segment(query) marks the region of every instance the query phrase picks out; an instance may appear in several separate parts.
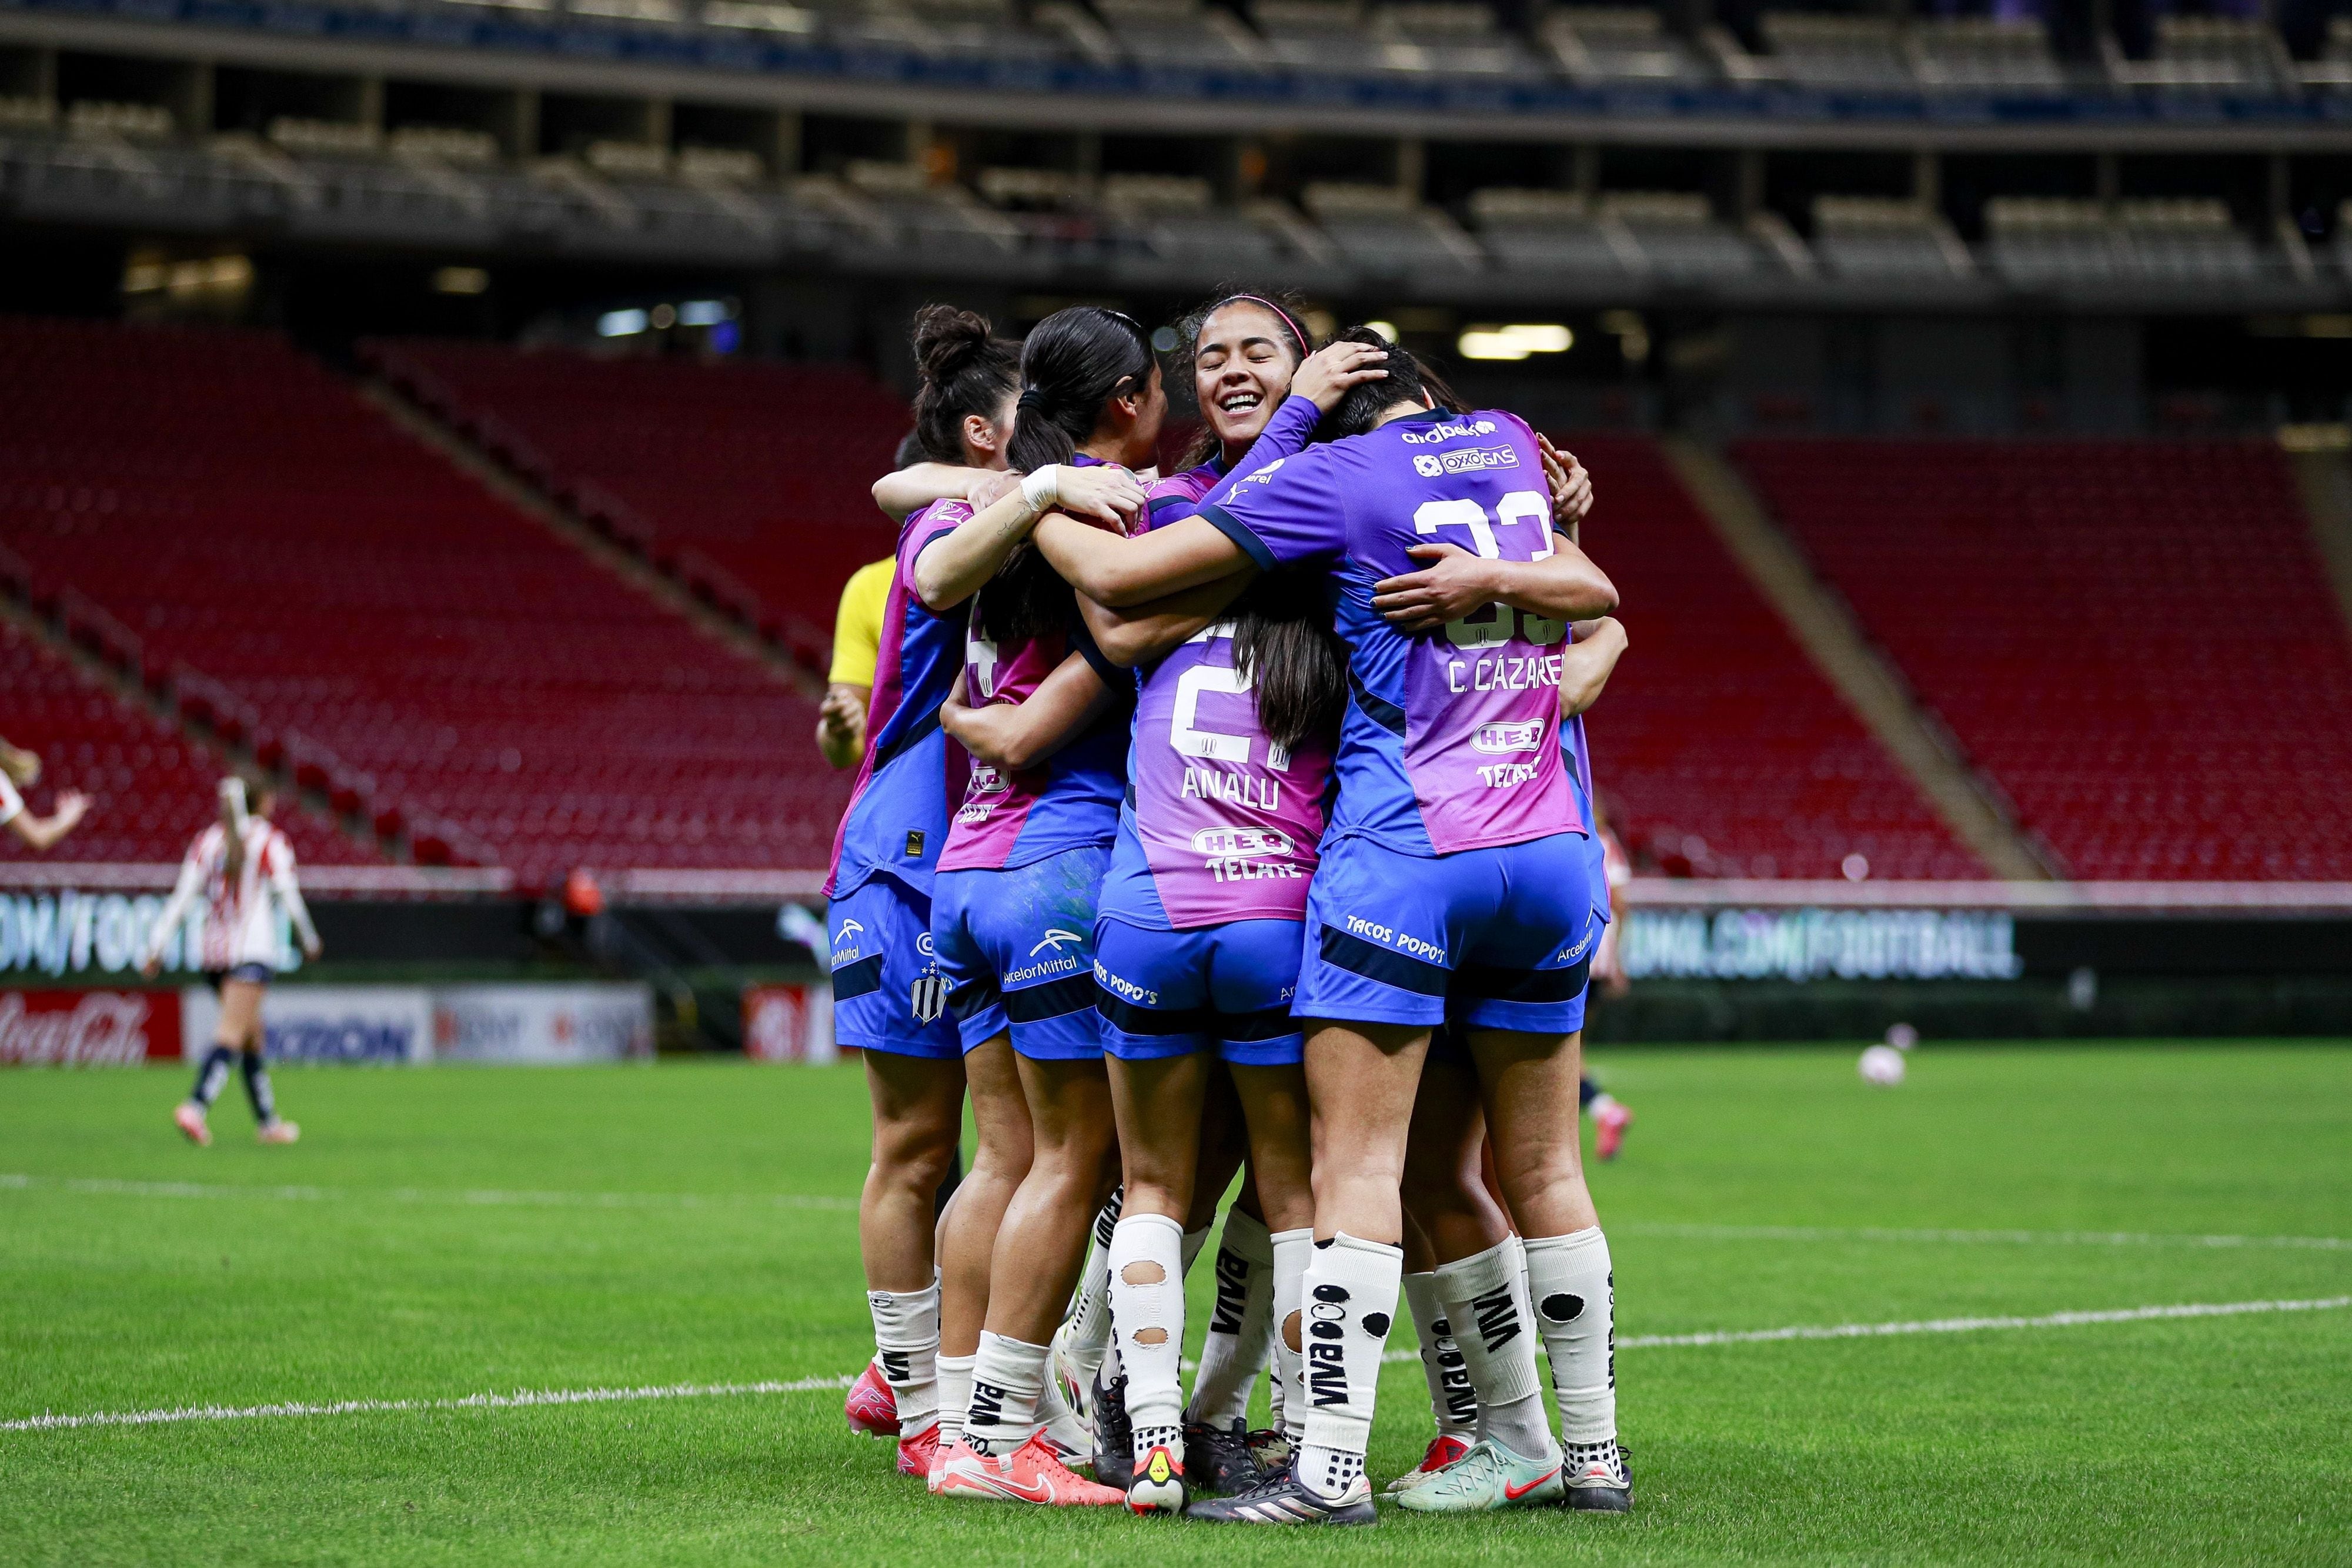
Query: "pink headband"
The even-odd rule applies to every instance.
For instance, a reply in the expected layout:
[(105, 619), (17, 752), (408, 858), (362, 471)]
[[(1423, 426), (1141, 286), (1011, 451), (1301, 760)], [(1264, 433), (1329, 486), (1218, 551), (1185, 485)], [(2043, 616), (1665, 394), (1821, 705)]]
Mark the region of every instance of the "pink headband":
[(1271, 300), (1254, 294), (1243, 293), (1230, 296), (1211, 308), (1210, 314), (1233, 303), (1245, 301), (1259, 304), (1277, 316), (1291, 331), (1303, 357), (1312, 351), (1311, 340), (1297, 321), (1281, 306)]

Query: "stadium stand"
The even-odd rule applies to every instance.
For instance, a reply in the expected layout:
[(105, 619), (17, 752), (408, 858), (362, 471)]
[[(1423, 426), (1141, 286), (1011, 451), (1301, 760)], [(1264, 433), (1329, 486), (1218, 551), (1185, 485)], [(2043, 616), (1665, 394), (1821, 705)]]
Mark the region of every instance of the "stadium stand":
[(2071, 875), (2087, 879), (2227, 880), (2352, 878), (2352, 825), (2343, 811), (2344, 779), (2352, 777), (2352, 655), (2283, 454), (2271, 443), (1976, 442), (1750, 440), (1734, 451), (1764, 498), (1984, 772), (2012, 798), (2021, 824), (2054, 849)]
[[(45, 770), (27, 804), (46, 816), (57, 792), (76, 789), (91, 799), (91, 810), (74, 832), (37, 857), (11, 833), (0, 832), (0, 861), (37, 860), (55, 863), (156, 863), (178, 861), (195, 834), (212, 820), (216, 782), (233, 769), (226, 757), (106, 690), (39, 639), (14, 623), (0, 622), (0, 709), (10, 742), (41, 755)], [(293, 843), (299, 862), (313, 864), (379, 863), (379, 853), (291, 799), (282, 800), (272, 818)]]
[(1589, 538), (1623, 599), (1634, 644), (1590, 722), (1597, 783), (1614, 823), (1638, 857), (1672, 874), (1838, 878), (1849, 854), (1865, 857), (1871, 878), (1981, 878), (1986, 874), (1828, 685), (1724, 549), (1654, 444), (1637, 437), (1578, 435), (1555, 438), (1591, 467), (1603, 499)]
[(392, 832), (404, 828), (419, 860), (506, 865), (529, 887), (575, 867), (803, 868), (823, 863), (846, 785), (813, 753), (814, 706), (630, 588), (406, 436), (352, 392), (272, 334), (0, 320), (0, 446), (6, 450), (0, 534), (37, 575), (130, 623), (152, 681), (171, 683), (183, 709), (240, 731), (259, 752)]
[(2250, 236), (2235, 226), (2227, 205), (2215, 199), (2140, 199), (2109, 204), (2058, 198), (1997, 198), (1985, 205), (1990, 258), (2001, 274), (2019, 286), (2108, 281), (2147, 285), (2253, 283), (2263, 272), (2264, 259)]
[(1987, 91), (2021, 97), (2048, 97), (2065, 93), (2069, 85), (2041, 20), (2032, 18), (1955, 17), (1917, 23), (1911, 31), (1914, 68), (1922, 85), (1931, 90)]
[(1305, 206), (1349, 261), (1369, 274), (1403, 277), (1475, 272), (1484, 268), (1485, 256), (1476, 246), (1443, 210), (1421, 204), (1412, 193), (1394, 187), (1336, 183), (1310, 183), (1302, 194)]
[(1579, 85), (1700, 86), (1713, 81), (1715, 72), (1705, 56), (1684, 40), (1663, 28), (1655, 10), (1616, 6), (1554, 7), (1542, 25), (1542, 37), (1565, 76)]
[(635, 547), (710, 600), (803, 655), (827, 645), (839, 586), (856, 567), (890, 554), (896, 534), (870, 500), (872, 478), (886, 470), (909, 420), (905, 403), (861, 372), (841, 368), (752, 362), (709, 365), (635, 359), (600, 359), (565, 350), (522, 352), (490, 344), (410, 341), (369, 344), (368, 356), (393, 382), (582, 516)]
[(1968, 249), (1939, 214), (1926, 204), (1863, 197), (1820, 196), (1812, 204), (1814, 249), (1822, 264), (1836, 275), (1859, 279), (1900, 279), (1916, 282), (1958, 282), (1973, 276), (1974, 265)]

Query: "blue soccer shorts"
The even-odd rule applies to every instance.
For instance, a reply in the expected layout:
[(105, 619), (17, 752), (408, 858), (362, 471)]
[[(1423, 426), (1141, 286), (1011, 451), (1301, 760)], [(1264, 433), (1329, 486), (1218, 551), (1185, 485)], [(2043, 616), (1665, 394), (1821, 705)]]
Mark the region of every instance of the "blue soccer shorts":
[(1357, 835), (1326, 845), (1309, 895), (1307, 938), (1294, 1013), (1300, 1018), (1565, 1034), (1581, 1029), (1591, 956), (1598, 937), (1586, 836), (1565, 832), (1517, 844), (1423, 857), (1395, 851)]
[(957, 1060), (961, 1053), (957, 1028), (946, 1007), (947, 986), (933, 957), (929, 900), (889, 876), (874, 876), (828, 906), (835, 1040), (841, 1046), (940, 1060)]
[(965, 1051), (1008, 1030), (1014, 1051), (1038, 1061), (1097, 1058), (1101, 1050), (1095, 1004), (1093, 932), (1099, 888), (1110, 857), (1108, 845), (1067, 849), (1018, 869), (943, 871), (936, 875), (931, 934)]
[(1296, 920), (1248, 919), (1193, 930), (1155, 930), (1107, 915), (1095, 927), (1095, 974), (1103, 1049), (1122, 1060), (1150, 1060), (1211, 1051), (1228, 1062), (1254, 1066), (1297, 1065), (1303, 1061), (1303, 1035), (1291, 1009), (1302, 954), (1303, 925)]

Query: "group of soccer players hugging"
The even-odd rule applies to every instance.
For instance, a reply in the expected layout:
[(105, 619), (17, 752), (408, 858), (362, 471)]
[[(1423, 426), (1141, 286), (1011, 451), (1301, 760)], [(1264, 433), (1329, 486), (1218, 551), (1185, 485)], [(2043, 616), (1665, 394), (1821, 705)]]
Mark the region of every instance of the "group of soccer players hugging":
[[(1246, 1524), (1376, 1522), (1366, 1457), (1380, 1372), (1402, 1292), (1412, 1307), (1440, 1433), (1421, 1466), (1386, 1489), (1409, 1511), (1629, 1510), (1633, 1488), (1616, 1439), (1611, 1260), (1579, 1162), (1579, 1054), (1589, 967), (1608, 911), (1578, 715), (1623, 649), (1612, 585), (1574, 542), (1592, 492), (1583, 470), (1509, 413), (1465, 410), (1433, 372), (1366, 328), (1316, 348), (1284, 297), (1233, 293), (1193, 313), (1179, 331), (1205, 425), (1181, 472), (1147, 486), (1169, 401), (1150, 333), (1129, 316), (1092, 306), (1057, 311), (1015, 346), (972, 313), (934, 305), (916, 319), (918, 461), (875, 486), (900, 532), (857, 779), (827, 887), (837, 1040), (864, 1052), (876, 1132), (859, 1225), (877, 1353), (847, 1397), (853, 1427), (898, 1438), (898, 1466), (940, 1497), (1108, 1507)], [(1185, 1277), (1237, 1170), (1246, 1172), (1216, 1253), (1217, 1304), (1188, 1406), (1181, 1386)], [(956, 1156), (968, 1092), (977, 1152), (942, 1213), (933, 1199)], [(1275, 1428), (1246, 1430), (1246, 1403), (1271, 1357)], [(1559, 1430), (1545, 1408), (1537, 1343), (1548, 1357)]]

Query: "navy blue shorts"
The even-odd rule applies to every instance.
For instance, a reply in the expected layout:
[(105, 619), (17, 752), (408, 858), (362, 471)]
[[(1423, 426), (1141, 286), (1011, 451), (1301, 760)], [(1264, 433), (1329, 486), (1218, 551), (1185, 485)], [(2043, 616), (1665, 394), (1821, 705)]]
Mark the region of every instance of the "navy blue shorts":
[(221, 992), (226, 982), (232, 980), (265, 986), (274, 981), (276, 970), (269, 965), (258, 962), (247, 962), (228, 968), (205, 971), (205, 977), (210, 988), (216, 995)]
[(1023, 867), (1005, 870), (971, 869), (937, 873), (931, 933), (965, 1051), (1008, 1030), (1013, 1051), (1033, 1060), (1098, 1058), (1101, 1049), (1095, 1007), (1093, 934), (1099, 887), (1110, 857), (1108, 844), (1066, 850)]
[(1327, 845), (1309, 894), (1307, 937), (1294, 1013), (1302, 1018), (1567, 1034), (1581, 1028), (1591, 954), (1601, 928), (1594, 919), (1587, 840), (1581, 833), (1565, 832), (1522, 843), (1428, 857), (1402, 853), (1354, 835)]
[(933, 956), (929, 899), (888, 876), (874, 876), (845, 895), (834, 899), (828, 907), (835, 1040), (842, 1046), (951, 1061), (961, 1057), (958, 1030), (946, 1008), (947, 986)]
[(1211, 1051), (1228, 1062), (1248, 1065), (1296, 1065), (1303, 1061), (1303, 1032), (1290, 1012), (1302, 956), (1301, 922), (1261, 917), (1191, 930), (1155, 930), (1107, 915), (1095, 926), (1095, 974), (1103, 1049), (1122, 1060), (1149, 1060)]

